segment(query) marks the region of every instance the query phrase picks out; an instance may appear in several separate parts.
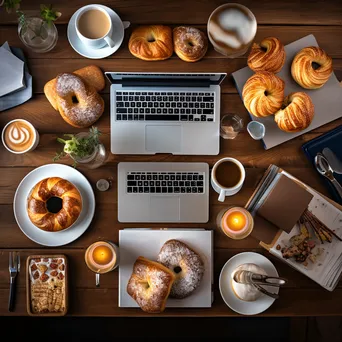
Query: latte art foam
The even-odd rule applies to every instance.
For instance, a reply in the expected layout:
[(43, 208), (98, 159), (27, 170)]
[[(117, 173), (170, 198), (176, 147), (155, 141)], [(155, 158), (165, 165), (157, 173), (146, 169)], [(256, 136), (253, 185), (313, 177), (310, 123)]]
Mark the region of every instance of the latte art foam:
[(15, 121), (7, 127), (4, 135), (4, 139), (7, 146), (10, 149), (17, 152), (21, 152), (26, 150), (30, 148), (33, 144), (35, 139), (35, 135), (32, 129), (26, 122), (22, 121)]

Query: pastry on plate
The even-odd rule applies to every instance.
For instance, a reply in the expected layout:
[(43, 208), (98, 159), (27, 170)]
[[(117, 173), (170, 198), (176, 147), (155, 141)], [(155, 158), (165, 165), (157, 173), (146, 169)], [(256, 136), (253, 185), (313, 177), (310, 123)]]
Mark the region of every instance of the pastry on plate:
[(333, 71), (332, 59), (324, 50), (320, 48), (315, 46), (311, 46), (303, 49), (298, 52), (293, 60), (291, 67), (291, 73), (294, 80), (302, 87), (306, 89), (316, 89), (320, 88), (327, 82)]
[(257, 265), (252, 263), (247, 263), (241, 265), (234, 270), (231, 276), (231, 284), (233, 292), (238, 299), (249, 302), (254, 301), (260, 298), (262, 294), (254, 285), (250, 284), (245, 284), (236, 282), (234, 278), (236, 272), (243, 271), (249, 271), (254, 273), (263, 275), (267, 275), (264, 269)]
[(314, 117), (314, 106), (311, 99), (309, 95), (304, 92), (293, 92), (288, 95), (285, 99), (281, 109), (275, 113), (275, 121), (280, 129), (286, 132), (298, 132), (303, 130), (307, 128), (311, 123)]
[(150, 313), (158, 313), (163, 312), (173, 283), (175, 279), (174, 273), (166, 267), (159, 263), (152, 261), (140, 256), (134, 264), (132, 274), (127, 285), (127, 292), (137, 303), (143, 311)]
[(277, 73), (281, 70), (285, 62), (286, 55), (284, 47), (280, 40), (274, 37), (269, 37), (262, 40), (259, 44), (254, 42), (248, 57), (248, 65), (254, 72), (261, 71), (267, 71)]
[(198, 254), (183, 242), (176, 240), (170, 240), (165, 242), (159, 253), (157, 261), (159, 262), (171, 270), (175, 275), (175, 280), (171, 288), (170, 297), (181, 299), (187, 297), (193, 293), (200, 284), (205, 270), (203, 261), (199, 254)]
[(133, 30), (128, 43), (129, 50), (131, 54), (140, 59), (147, 61), (155, 61), (168, 59), (172, 56), (173, 52), (172, 31), (170, 27), (161, 25), (151, 25), (149, 26), (140, 26)]
[(178, 57), (187, 62), (194, 62), (198, 61), (203, 58), (207, 51), (208, 45), (208, 40), (206, 36), (202, 31), (198, 29), (193, 27), (184, 26), (180, 26), (173, 29), (173, 38), (174, 50)]
[(28, 202), (27, 210), (29, 218), (36, 227), (45, 231), (54, 232), (64, 230), (74, 224), (80, 215), (82, 208), (82, 198), (77, 188), (70, 182), (59, 177), (50, 177), (38, 182), (33, 188), (28, 197)]
[(266, 71), (261, 71), (256, 73), (247, 80), (243, 88), (242, 95), (244, 104), (249, 113), (257, 117), (264, 117), (275, 114), (281, 107), (284, 99), (284, 94), (285, 82), (273, 73)]

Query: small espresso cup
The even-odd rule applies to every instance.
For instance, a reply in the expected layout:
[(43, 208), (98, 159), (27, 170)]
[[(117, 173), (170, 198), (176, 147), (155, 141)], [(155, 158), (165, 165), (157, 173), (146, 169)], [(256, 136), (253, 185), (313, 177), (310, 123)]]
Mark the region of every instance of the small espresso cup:
[[(226, 196), (231, 196), (235, 194), (241, 189), (245, 179), (245, 170), (243, 166), (238, 160), (234, 158), (227, 157), (217, 161), (213, 167), (211, 175), (211, 184), (214, 190), (219, 194), (219, 198), (218, 199), (220, 202), (224, 202)], [(233, 185), (229, 187), (220, 184), (217, 178), (216, 173), (219, 167), (223, 163), (227, 163), (225, 162), (230, 162), (235, 164), (238, 168), (240, 172), (240, 177), (238, 181)], [(229, 174), (226, 176), (229, 177)]]
[[(22, 119), (14, 119), (6, 124), (2, 132), (1, 136), (2, 142), (5, 148), (10, 152), (16, 154), (21, 154), (33, 151), (38, 145), (39, 141), (39, 133), (31, 123), (26, 120)], [(11, 129), (10, 125), (14, 126), (16, 122), (23, 122), (25, 126), (27, 126), (28, 130), (24, 129), (21, 130), (15, 127), (10, 132), (6, 132)], [(11, 139), (8, 141), (12, 141), (12, 148), (6, 143), (6, 139)], [(7, 133), (13, 135), (12, 140), (10, 136), (6, 138)], [(15, 149), (15, 145), (19, 146)], [(32, 137), (29, 135), (32, 134)], [(19, 147), (24, 146), (26, 147)]]
[[(115, 47), (115, 43), (112, 38), (113, 28), (113, 24), (110, 16), (105, 9), (100, 6), (96, 5), (89, 5), (84, 7), (83, 7), (77, 15), (75, 23), (76, 27), (76, 31), (79, 38), (83, 43), (85, 45), (93, 49), (98, 49), (103, 48), (106, 44), (111, 48)], [(107, 18), (109, 23), (109, 29), (106, 34), (101, 37), (93, 39), (87, 37), (82, 34), (79, 27), (80, 18), (87, 12), (93, 10), (101, 11)]]

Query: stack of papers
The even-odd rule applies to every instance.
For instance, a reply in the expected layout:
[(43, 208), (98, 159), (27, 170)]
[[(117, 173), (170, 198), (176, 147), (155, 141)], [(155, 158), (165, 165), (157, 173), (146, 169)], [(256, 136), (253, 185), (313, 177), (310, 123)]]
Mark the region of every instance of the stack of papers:
[[(324, 288), (330, 291), (334, 290), (341, 276), (342, 270), (342, 243), (334, 236), (331, 243), (325, 241), (322, 245), (312, 231), (312, 238), (315, 242), (315, 247), (312, 251), (315, 258), (307, 263), (296, 262), (293, 258), (285, 259), (282, 256), (281, 250), (278, 250), (277, 245), (286, 246), (290, 244), (289, 240), (294, 236), (300, 234), (300, 228), (297, 223), (289, 234), (283, 231), (271, 248), (270, 253), (281, 259), (316, 282)], [(337, 235), (342, 239), (342, 212), (330, 202), (311, 188), (307, 187), (307, 189), (313, 196), (308, 208), (314, 215)], [(292, 177), (285, 172), (282, 173), (290, 177)]]
[(10, 48), (7, 42), (0, 47), (0, 111), (8, 109), (23, 103), (32, 97), (32, 78), (25, 63), (24, 56), (21, 50), (17, 48)]

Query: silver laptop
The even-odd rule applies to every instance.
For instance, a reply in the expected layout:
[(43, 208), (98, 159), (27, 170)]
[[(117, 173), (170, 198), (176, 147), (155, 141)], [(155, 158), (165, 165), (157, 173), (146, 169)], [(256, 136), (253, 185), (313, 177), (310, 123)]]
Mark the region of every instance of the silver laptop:
[(191, 222), (195, 223), (199, 222), (204, 223), (208, 221), (209, 217), (209, 166), (205, 163), (183, 163), (125, 162), (118, 163), (118, 221), (123, 222)]
[(225, 73), (206, 74), (184, 73), (128, 73), (106, 72), (106, 76), (111, 84), (110, 90), (111, 116), (111, 153), (116, 154), (142, 154), (171, 153), (177, 155), (217, 155), (219, 151), (220, 99), (220, 84), (225, 77)]

